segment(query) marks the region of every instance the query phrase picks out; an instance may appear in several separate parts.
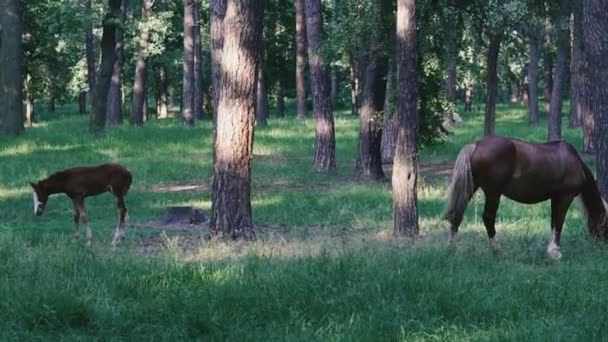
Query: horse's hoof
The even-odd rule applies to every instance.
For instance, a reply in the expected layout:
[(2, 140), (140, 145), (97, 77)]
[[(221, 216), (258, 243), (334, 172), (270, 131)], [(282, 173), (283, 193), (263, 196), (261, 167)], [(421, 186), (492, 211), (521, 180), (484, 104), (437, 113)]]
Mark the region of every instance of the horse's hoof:
[(85, 246), (90, 248), (91, 246), (92, 248), (92, 242), (89, 240), (88, 240), (85, 245)]
[(550, 260), (554, 261), (558, 261), (560, 260), (562, 256), (561, 252), (557, 249), (551, 249), (547, 251), (547, 256)]

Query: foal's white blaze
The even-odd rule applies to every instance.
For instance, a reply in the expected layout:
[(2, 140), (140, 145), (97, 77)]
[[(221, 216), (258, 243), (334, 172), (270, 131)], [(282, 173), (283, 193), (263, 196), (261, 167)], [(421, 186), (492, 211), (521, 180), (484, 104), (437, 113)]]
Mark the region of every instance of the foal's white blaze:
[(33, 192), (33, 198), (34, 212), (36, 215), (37, 209), (38, 207), (41, 203), (38, 198), (37, 194), (34, 190)]

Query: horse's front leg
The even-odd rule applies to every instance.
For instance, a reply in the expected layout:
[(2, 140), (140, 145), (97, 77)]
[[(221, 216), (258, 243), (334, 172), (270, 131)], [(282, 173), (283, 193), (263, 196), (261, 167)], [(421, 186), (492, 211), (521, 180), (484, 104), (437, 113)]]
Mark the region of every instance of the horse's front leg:
[(127, 209), (124, 201), (124, 197), (117, 197), (117, 205), (119, 212), (118, 222), (116, 230), (112, 244), (113, 246), (117, 246), (124, 238), (125, 234), (125, 220)]
[(86, 245), (90, 247), (92, 244), (92, 232), (89, 224), (87, 211), (84, 205), (84, 198), (81, 198), (76, 200), (77, 207), (80, 213), (80, 214), (83, 224), (85, 224), (86, 230), (86, 236), (87, 240)]
[(74, 230), (74, 236), (76, 240), (79, 240), (80, 236), (79, 225), (80, 216), (80, 212), (76, 200), (73, 200), (73, 210)]
[(485, 196), (485, 201), (484, 210), (482, 218), (488, 235), (491, 247), (494, 253), (498, 253), (499, 249), (499, 245), (495, 237), (496, 233), (495, 228), (495, 224), (497, 212), (500, 202), (500, 194), (494, 193), (484, 192)]
[(561, 257), (560, 244), (561, 232), (567, 211), (575, 196), (569, 195), (563, 195), (552, 198), (551, 203), (551, 228), (552, 236), (547, 248), (547, 256), (553, 260), (559, 260)]

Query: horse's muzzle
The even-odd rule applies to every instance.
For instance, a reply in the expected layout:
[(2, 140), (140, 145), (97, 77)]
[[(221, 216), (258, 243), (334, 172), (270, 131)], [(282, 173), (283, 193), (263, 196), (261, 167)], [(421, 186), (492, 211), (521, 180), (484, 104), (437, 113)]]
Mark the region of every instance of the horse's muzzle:
[(38, 216), (41, 216), (43, 213), (44, 209), (45, 208), (41, 206), (37, 206), (39, 207), (37, 208), (35, 213), (37, 217)]

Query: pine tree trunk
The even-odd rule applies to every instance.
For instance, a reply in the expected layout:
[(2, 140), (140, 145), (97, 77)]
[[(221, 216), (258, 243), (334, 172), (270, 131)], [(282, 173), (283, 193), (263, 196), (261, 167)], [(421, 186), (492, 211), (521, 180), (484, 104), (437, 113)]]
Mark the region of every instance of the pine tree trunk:
[(284, 81), (282, 77), (279, 77), (278, 81), (277, 82), (277, 117), (281, 118), (285, 116), (285, 96)]
[(23, 20), (20, 15), (15, 15), (21, 13), (21, 1), (17, 0), (5, 0), (0, 11), (0, 133), (12, 135), (19, 135), (23, 133), (24, 127), (22, 77), (23, 54), (22, 45)]
[(159, 101), (158, 106), (158, 111), (157, 115), (159, 119), (164, 119), (168, 118), (168, 88), (167, 71), (167, 67), (164, 63), (159, 65), (159, 71), (158, 94)]
[(538, 41), (533, 37), (530, 37), (531, 41), (529, 45), (529, 56), (530, 58), (528, 68), (528, 99), (529, 121), (530, 125), (536, 125), (539, 120), (538, 97), (538, 67), (540, 56), (540, 50), (538, 45)]
[(252, 0), (248, 1), (228, 0), (226, 13), (223, 23), (223, 46), (221, 58), (222, 63), (221, 84), (217, 117), (217, 136), (215, 142), (212, 217), (210, 226), (213, 231), (237, 239), (251, 239), (255, 237), (251, 211), (251, 161), (253, 157), (253, 135), (256, 99), (257, 65), (262, 34), (263, 14), (263, 0)]
[[(124, 35), (121, 27), (116, 27), (115, 50), (115, 57), (111, 79), (111, 81), (107, 95), (107, 122), (111, 125), (117, 125), (122, 124), (123, 120), (122, 81), (122, 70), (124, 62)], [(120, 14), (119, 16), (121, 24), (125, 22), (126, 0), (122, 0), (120, 4)]]
[(585, 0), (584, 4), (585, 36), (585, 48), (589, 71), (590, 79), (592, 86), (592, 110), (594, 114), (596, 138), (596, 162), (598, 187), (604, 199), (608, 199), (608, 43), (608, 22), (606, 19), (606, 13), (608, 13), (608, 2), (601, 0)]
[(83, 91), (81, 91), (78, 98), (79, 106), (79, 113), (81, 114), (85, 114), (87, 110), (86, 105), (87, 92)]
[(99, 71), (95, 84), (94, 107), (91, 117), (90, 128), (93, 133), (102, 132), (105, 128), (107, 113), (108, 96), (116, 57), (116, 42), (117, 34), (116, 23), (119, 19), (121, 10), (121, 0), (109, 0), (109, 9), (104, 19), (101, 46), (101, 59)]
[(94, 43), (94, 39), (92, 27), (92, 23), (89, 17), (93, 14), (92, 11), (92, 0), (88, 0), (86, 6), (87, 15), (89, 16), (86, 22), (85, 31), (85, 51), (87, 67), (87, 80), (89, 89), (88, 92), (89, 96), (89, 100), (92, 110), (93, 106), (95, 88), (96, 74), (95, 60)]
[(581, 126), (583, 119), (580, 102), (581, 93), (583, 90), (582, 75), (585, 71), (585, 67), (582, 56), (583, 52), (583, 16), (582, 1), (577, 1), (572, 4), (573, 15), (572, 52), (571, 56), (570, 73), (571, 77), (570, 86), (570, 104), (569, 127), (572, 128)]
[(26, 122), (29, 127), (32, 127), (35, 121), (34, 100), (34, 96), (32, 86), (32, 77), (30, 72), (26, 71), (24, 86), (26, 95), (26, 110), (25, 112)]
[(448, 42), (447, 56), (447, 78), (446, 82), (447, 94), (447, 99), (452, 102), (456, 102), (456, 95), (457, 91), (456, 87), (457, 83), (457, 57), (458, 51), (456, 47), (454, 42)]
[(545, 20), (544, 62), (544, 90), (545, 112), (550, 114), (550, 103), (553, 87), (553, 59), (551, 51), (552, 44), (552, 27), (549, 13), (547, 14)]
[(306, 0), (306, 24), (310, 77), (313, 99), (313, 107), (315, 119), (315, 150), (314, 169), (318, 172), (327, 172), (335, 169), (335, 139), (334, 122), (328, 85), (328, 72), (326, 63), (320, 51), (322, 32), (322, 11), (321, 0)]
[(215, 125), (217, 114), (217, 110), (221, 85), (221, 57), (223, 45), (223, 38), (222, 25), (226, 10), (226, 0), (212, 0), (210, 24), (211, 26), (211, 42), (212, 86), (213, 95), (212, 98), (213, 116), (214, 128), (214, 137), (215, 135)]
[(569, 16), (568, 4), (568, 0), (560, 0), (560, 10), (557, 58), (555, 72), (555, 77), (551, 97), (548, 128), (548, 141), (552, 141), (561, 139), (562, 114), (563, 96), (565, 85), (566, 77), (568, 57), (570, 46), (570, 33), (568, 29)]
[(295, 0), (295, 5), (296, 15), (295, 19), (296, 25), (296, 92), (297, 116), (299, 119), (303, 119), (307, 117), (306, 98), (306, 78), (305, 73), (306, 69), (307, 39), (305, 9), (305, 0)]
[(194, 125), (194, 42), (194, 0), (183, 0), (184, 11), (183, 26), (183, 68), (182, 91), (182, 120), (184, 125), (190, 127)]
[(497, 93), (497, 85), (498, 81), (497, 76), (497, 70), (498, 56), (500, 47), (501, 39), (500, 35), (496, 34), (491, 37), (487, 53), (487, 67), (488, 65), (486, 88), (486, 106), (485, 110), (484, 133), (485, 136), (493, 135), (495, 131), (495, 116)]
[(351, 58), (350, 65), (350, 74), (351, 96), (351, 114), (354, 116), (358, 115), (360, 104), (359, 94), (360, 92), (360, 69), (359, 60), (356, 58)]
[(381, 152), (382, 132), (383, 112), (386, 99), (387, 80), (389, 68), (387, 51), (389, 38), (387, 34), (390, 27), (381, 19), (390, 16), (391, 5), (384, 0), (379, 3), (380, 9), (377, 19), (379, 23), (385, 23), (384, 27), (380, 27), (373, 33), (369, 51), (370, 57), (366, 72), (366, 82), (364, 92), (364, 98), (360, 116), (359, 151), (355, 169), (355, 173), (362, 177), (374, 180), (384, 180), (384, 173), (382, 169), (382, 156)]
[(415, 0), (398, 0), (397, 21), (397, 49), (396, 53), (398, 92), (396, 117), (397, 123), (397, 140), (395, 152), (392, 177), (394, 232), (395, 236), (415, 236), (419, 235), (417, 199), (417, 174), (418, 170), (417, 151), (417, 104), (418, 100), (416, 28)]
[(202, 56), (201, 33), (200, 2), (200, 0), (193, 0), (194, 4), (193, 19), (194, 19), (193, 34), (193, 81), (194, 85), (193, 104), (194, 118), (201, 121), (204, 117), (203, 101), (204, 97), (202, 71)]
[[(146, 51), (147, 46), (150, 39), (150, 32), (149, 28), (146, 24), (142, 30), (141, 30), (139, 39), (140, 45), (135, 67), (135, 72), (133, 86), (132, 104), (131, 111), (132, 125), (139, 127), (139, 126), (143, 126), (144, 119), (146, 115), (144, 113), (145, 108), (146, 90), (145, 82), (147, 75), (147, 69), (148, 57)], [(142, 4), (142, 21), (147, 21), (152, 15), (152, 10), (153, 0), (144, 0)]]

